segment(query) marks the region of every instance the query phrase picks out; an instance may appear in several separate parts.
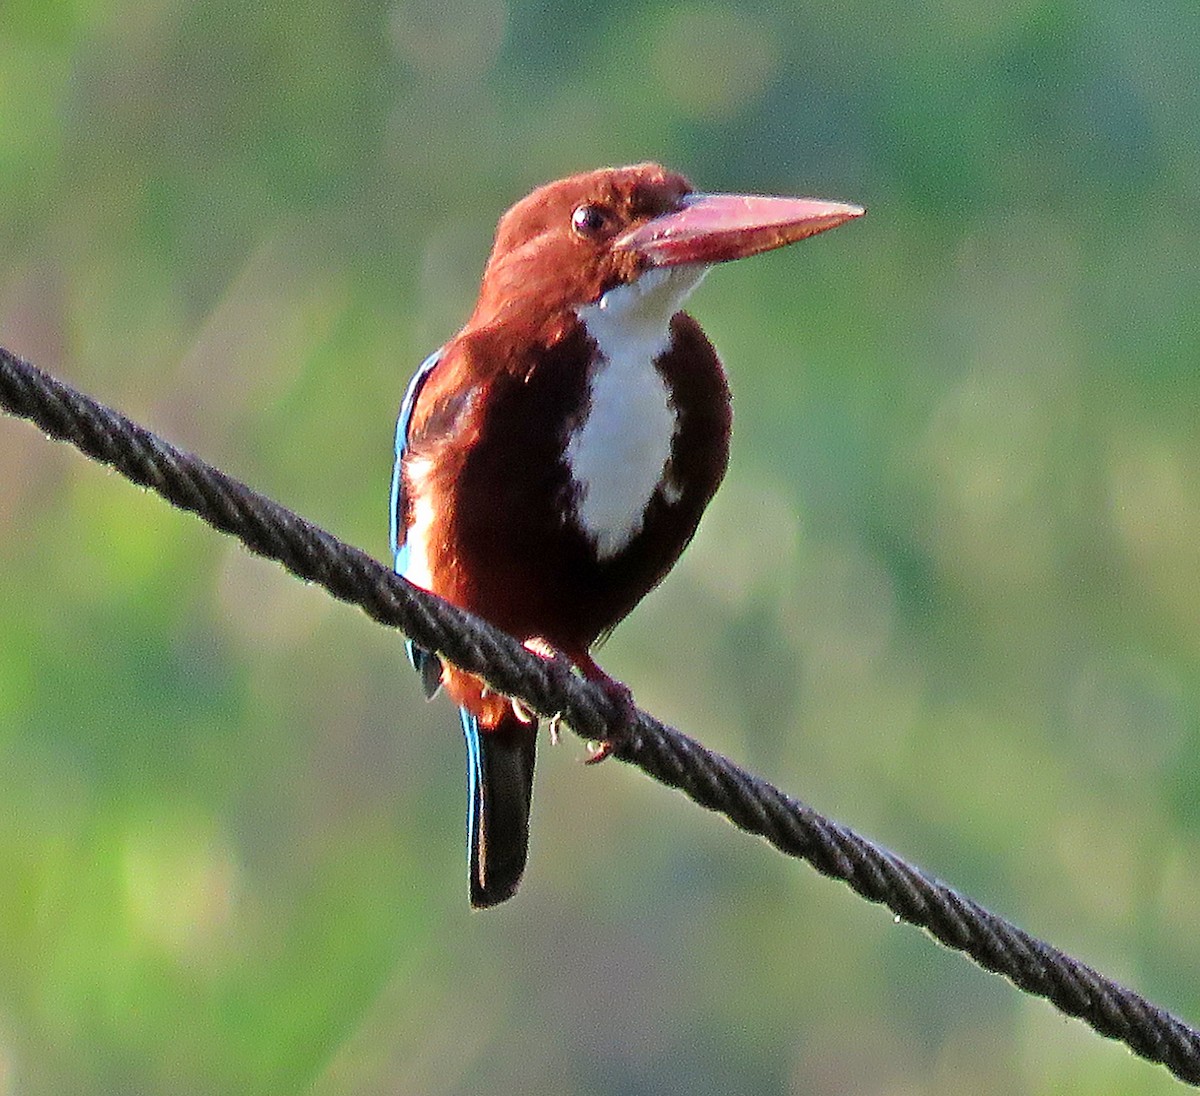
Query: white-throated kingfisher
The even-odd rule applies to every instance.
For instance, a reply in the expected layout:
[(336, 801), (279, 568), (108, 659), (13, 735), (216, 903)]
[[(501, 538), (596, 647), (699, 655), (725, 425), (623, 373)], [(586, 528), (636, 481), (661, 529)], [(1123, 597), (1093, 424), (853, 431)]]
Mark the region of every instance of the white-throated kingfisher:
[[(680, 307), (711, 265), (787, 245), (862, 215), (858, 206), (808, 199), (695, 193), (687, 180), (652, 163), (580, 174), (540, 187), (501, 218), (476, 307), (463, 329), (424, 362), (408, 386), (399, 416), (392, 496), (392, 537), (396, 570), (410, 581), (476, 614), (536, 649), (554, 648), (632, 713), (629, 691), (598, 668), (589, 651), (666, 575), (692, 536), (726, 469), (731, 421), (730, 394), (722, 364), (701, 329)], [(442, 685), (460, 708), (469, 764), (469, 885), (472, 906), (491, 907), (514, 894), (525, 867), (537, 726), (530, 714), (474, 677), (409, 644), (409, 654), (430, 697)]]

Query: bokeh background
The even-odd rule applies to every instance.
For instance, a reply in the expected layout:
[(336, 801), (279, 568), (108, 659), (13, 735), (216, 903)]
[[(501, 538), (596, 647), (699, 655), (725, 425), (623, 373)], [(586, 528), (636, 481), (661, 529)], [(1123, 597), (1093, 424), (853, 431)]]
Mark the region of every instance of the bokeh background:
[[(691, 303), (729, 365), (737, 407), (732, 469), (689, 554), (601, 653), (647, 708), (1195, 1022), (1200, 1013), (1200, 12), (1193, 0), (779, 2), (540, 4), (518, 0), (246, 4), (239, 0), (11, 0), (0, 7), (0, 341), (383, 558), (393, 416), (408, 374), (468, 314), (497, 215), (537, 182), (600, 164), (658, 158), (707, 188), (809, 194), (867, 204), (864, 223), (713, 273)], [(423, 704), (398, 638), (16, 420), (0, 420), (0, 1093), (864, 1094), (1161, 1093), (1171, 1078), (620, 764), (585, 770), (575, 738), (541, 754), (530, 871), (518, 899), (489, 915), (465, 905), (462, 747), (449, 703)]]

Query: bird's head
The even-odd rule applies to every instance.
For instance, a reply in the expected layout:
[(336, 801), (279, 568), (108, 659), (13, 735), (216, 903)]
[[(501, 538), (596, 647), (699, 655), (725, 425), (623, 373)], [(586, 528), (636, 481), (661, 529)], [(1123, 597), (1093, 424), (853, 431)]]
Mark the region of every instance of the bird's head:
[(542, 186), (512, 207), (500, 220), (472, 324), (480, 326), (510, 317), (543, 325), (591, 305), (618, 307), (669, 318), (711, 265), (784, 246), (863, 215), (859, 206), (811, 199), (696, 193), (685, 177), (649, 163), (579, 174)]

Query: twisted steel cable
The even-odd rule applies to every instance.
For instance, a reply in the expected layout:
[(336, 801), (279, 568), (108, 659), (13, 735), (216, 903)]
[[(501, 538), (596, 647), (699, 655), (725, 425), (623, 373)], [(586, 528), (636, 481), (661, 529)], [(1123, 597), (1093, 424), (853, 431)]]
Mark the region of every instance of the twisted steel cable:
[[(279, 562), (298, 577), (319, 584), (339, 600), (358, 605), (377, 622), (402, 630), (420, 645), (485, 678), (498, 691), (517, 698), (544, 717), (562, 716), (584, 738), (599, 740), (622, 719), (610, 695), (575, 675), (566, 660), (541, 658), (490, 625), (409, 584), (384, 565), (191, 454), (184, 453), (146, 429), (0, 348), (0, 407), (25, 419), (239, 540), (253, 552)], [(641, 710), (633, 727), (616, 745), (612, 754), (734, 823), (874, 901), (1032, 995), (1039, 996), (1149, 1060), (1163, 1064), (1179, 1079), (1200, 1087), (1200, 1034), (1176, 1017), (1082, 963), (1029, 934), (892, 853), (835, 822)]]

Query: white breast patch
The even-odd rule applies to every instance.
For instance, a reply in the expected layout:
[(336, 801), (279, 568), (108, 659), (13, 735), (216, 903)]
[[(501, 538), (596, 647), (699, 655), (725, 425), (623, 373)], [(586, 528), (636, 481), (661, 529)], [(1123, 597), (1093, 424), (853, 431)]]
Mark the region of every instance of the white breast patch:
[(613, 288), (596, 303), (576, 310), (599, 351), (590, 373), (586, 417), (569, 436), (564, 458), (578, 491), (574, 518), (603, 561), (618, 554), (642, 528), (647, 507), (663, 483), (679, 418), (668, 385), (655, 366), (656, 359), (667, 349), (670, 339), (669, 322), (684, 298), (703, 276), (704, 267), (653, 268), (634, 283)]
[(676, 426), (676, 416), (665, 381), (652, 364), (660, 346), (634, 343), (604, 352), (594, 365), (589, 384), (590, 407), (586, 418), (570, 436), (564, 454), (578, 492), (575, 516), (581, 528), (594, 543), (601, 560), (615, 555), (640, 531), (647, 506), (662, 481)]

